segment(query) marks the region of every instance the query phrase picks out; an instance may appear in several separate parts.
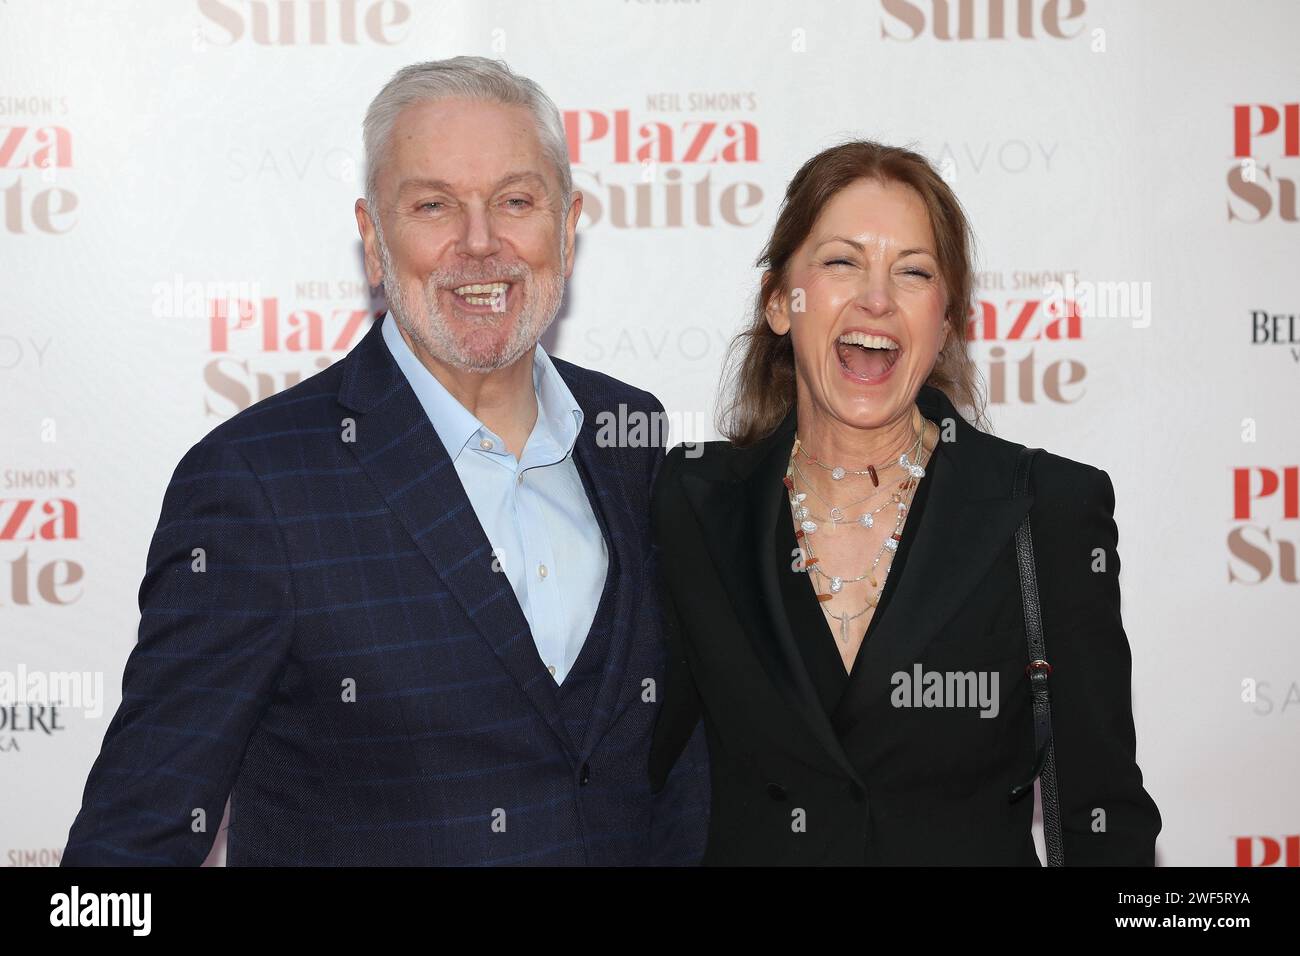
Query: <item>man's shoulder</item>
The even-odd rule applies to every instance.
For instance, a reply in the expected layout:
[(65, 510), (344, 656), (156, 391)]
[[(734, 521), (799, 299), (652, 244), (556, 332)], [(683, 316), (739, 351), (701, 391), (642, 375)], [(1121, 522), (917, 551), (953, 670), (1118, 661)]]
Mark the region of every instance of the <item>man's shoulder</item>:
[(604, 373), (583, 367), (551, 355), (547, 355), (580, 405), (596, 405), (603, 410), (616, 411), (619, 404), (625, 405), (629, 410), (649, 411), (663, 411), (662, 403), (651, 393)]
[(336, 363), (284, 390), (259, 401), (217, 425), (191, 447), (185, 459), (209, 461), (238, 450), (250, 464), (287, 455), (298, 456), (300, 451), (294, 441), (321, 434), (328, 429), (334, 434), (344, 427), (338, 396), (342, 373), (342, 361)]

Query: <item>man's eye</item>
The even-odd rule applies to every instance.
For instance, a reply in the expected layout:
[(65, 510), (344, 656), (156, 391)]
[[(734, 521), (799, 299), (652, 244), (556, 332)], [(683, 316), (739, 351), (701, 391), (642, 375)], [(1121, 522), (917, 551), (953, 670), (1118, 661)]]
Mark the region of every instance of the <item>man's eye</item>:
[(507, 204), (515, 204), (513, 208), (525, 208), (531, 205), (531, 200), (521, 197), (513, 197), (506, 200)]
[(421, 207), (422, 209), (436, 207), (434, 206), (440, 207), (444, 205), (441, 201), (431, 201), (422, 204)]

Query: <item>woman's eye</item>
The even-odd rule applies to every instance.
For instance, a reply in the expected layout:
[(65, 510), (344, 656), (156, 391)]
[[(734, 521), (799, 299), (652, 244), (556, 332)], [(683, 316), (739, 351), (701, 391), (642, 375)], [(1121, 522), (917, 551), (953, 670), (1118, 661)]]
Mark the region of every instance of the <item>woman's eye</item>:
[(919, 277), (926, 279), (932, 278), (932, 274), (920, 269), (908, 269), (903, 271), (905, 274)]
[(841, 258), (830, 260), (824, 263), (826, 266), (830, 266), (839, 264), (846, 265), (853, 265), (853, 261)]

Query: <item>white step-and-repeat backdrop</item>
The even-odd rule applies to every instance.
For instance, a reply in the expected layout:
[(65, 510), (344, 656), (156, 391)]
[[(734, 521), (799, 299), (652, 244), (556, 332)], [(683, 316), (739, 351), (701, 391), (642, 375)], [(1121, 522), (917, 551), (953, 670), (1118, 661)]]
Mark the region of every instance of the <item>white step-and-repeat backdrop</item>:
[[(466, 53), (498, 57), (540, 82), (566, 114), (576, 185), (586, 193), (575, 272), (562, 316), (545, 341), (553, 353), (653, 390), (677, 418), (677, 438), (710, 438), (721, 361), (757, 290), (756, 259), (790, 175), (814, 152), (849, 137), (913, 146), (937, 162), (968, 209), (979, 238), (979, 281), (970, 330), (997, 434), (1105, 468), (1116, 486), (1125, 624), (1132, 647), (1139, 762), (1165, 821), (1158, 852), (1162, 865), (1300, 865), (1300, 424), (1300, 56), (1300, 6), (1290, 0), (1191, 3), (1180, 0), (556, 0), (549, 2), (374, 0), (6, 0), (0, 7), (0, 688), (0, 865), (55, 865), (112, 713), (138, 622), (136, 595), (165, 486), (183, 451), (226, 417), (340, 359), (365, 333), (372, 310), (352, 208), (361, 190), (361, 120), (368, 101), (401, 65)], [(1053, 290), (1077, 303), (1078, 324), (1055, 323), (1047, 305)]]

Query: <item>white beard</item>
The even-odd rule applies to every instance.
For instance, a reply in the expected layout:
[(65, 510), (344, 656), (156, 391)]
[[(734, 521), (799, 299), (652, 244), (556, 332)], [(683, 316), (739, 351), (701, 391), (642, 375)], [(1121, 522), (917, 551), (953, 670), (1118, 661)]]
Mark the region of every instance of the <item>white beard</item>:
[[(488, 372), (509, 366), (531, 351), (556, 316), (563, 296), (565, 259), (562, 234), (558, 270), (539, 276), (522, 263), (492, 267), (480, 276), (433, 272), (426, 281), (418, 311), (407, 301), (397, 280), (389, 251), (376, 222), (376, 236), (383, 272), (383, 286), (388, 305), (399, 325), (419, 346), (441, 362), (463, 371)], [(505, 341), (487, 348), (475, 347), (455, 335), (439, 303), (439, 291), (493, 277), (508, 279), (516, 286), (522, 281), (522, 300), (517, 321)], [(467, 320), (481, 327), (497, 326), (508, 318), (503, 312), (486, 315), (468, 315)]]

